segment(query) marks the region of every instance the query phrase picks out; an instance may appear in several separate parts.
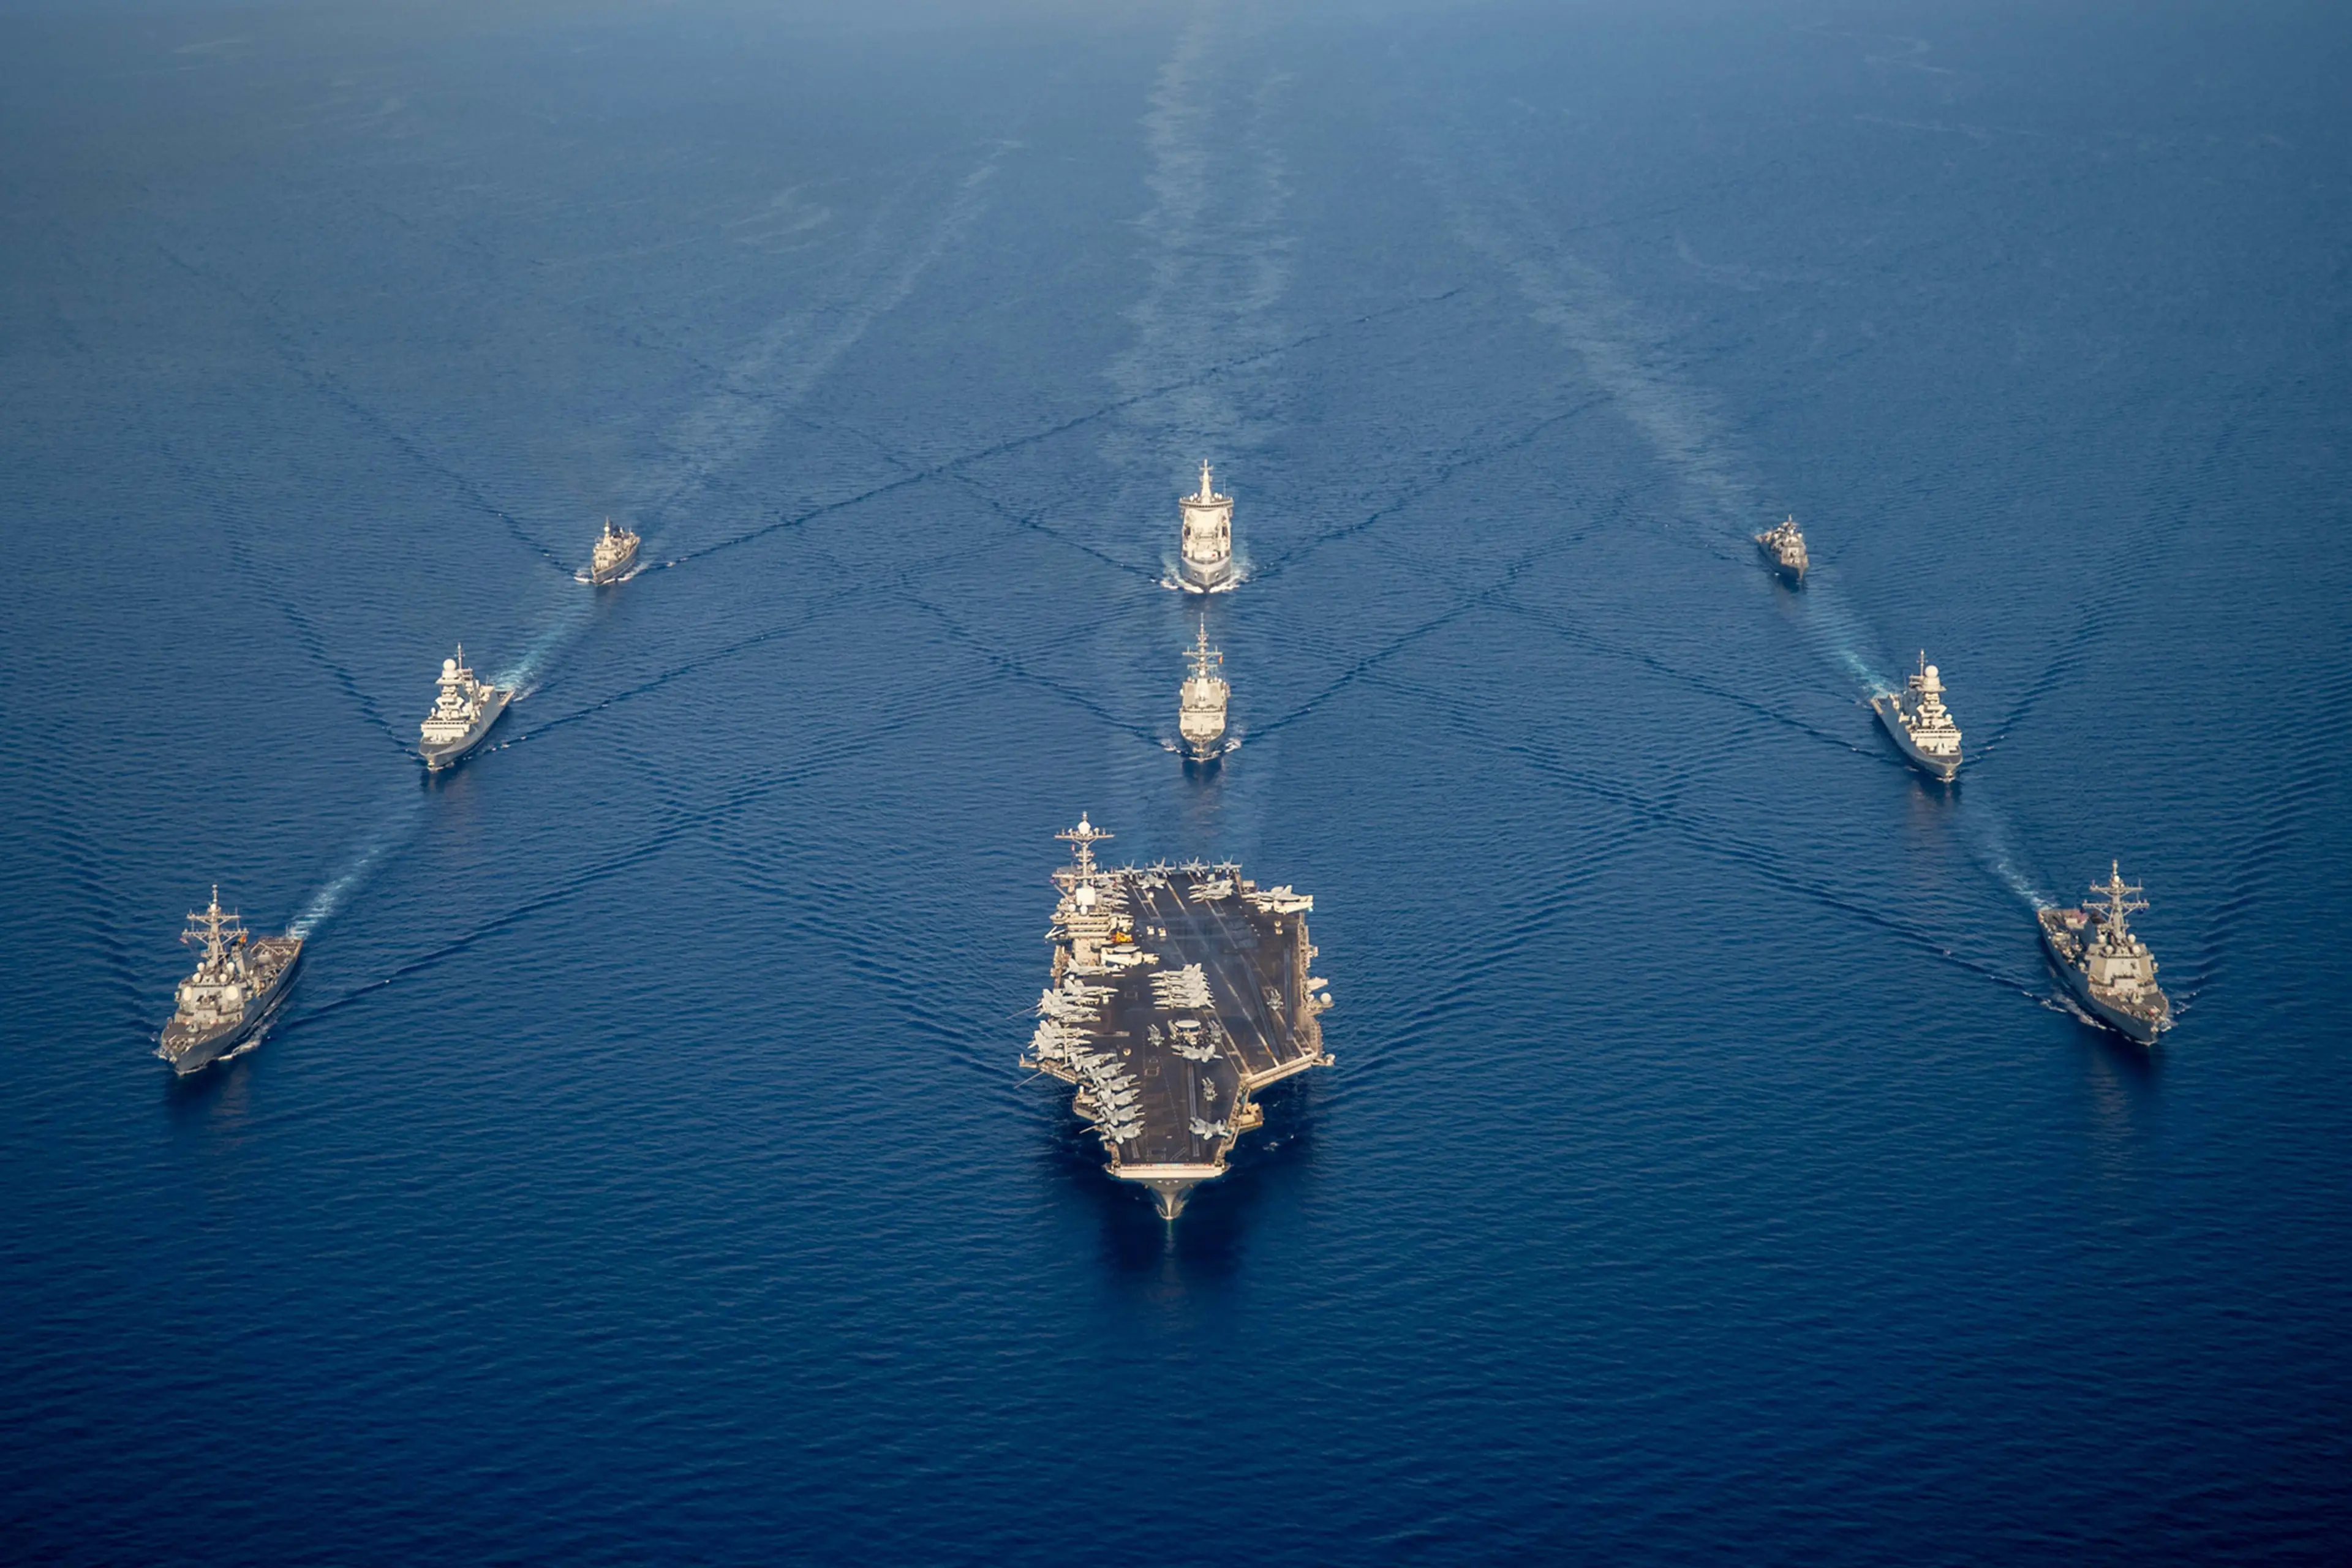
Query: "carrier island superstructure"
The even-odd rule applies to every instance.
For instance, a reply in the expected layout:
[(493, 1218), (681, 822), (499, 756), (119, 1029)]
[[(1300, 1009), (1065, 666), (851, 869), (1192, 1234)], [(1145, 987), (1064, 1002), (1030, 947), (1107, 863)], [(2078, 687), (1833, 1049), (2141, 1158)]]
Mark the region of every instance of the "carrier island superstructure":
[(1053, 984), (1038, 1000), (1038, 1023), (1021, 1064), (1074, 1086), (1074, 1107), (1102, 1141), (1110, 1175), (1149, 1189), (1161, 1215), (1173, 1220), (1195, 1185), (1221, 1175), (1235, 1141), (1264, 1120), (1254, 1096), (1275, 1082), (1333, 1060), (1323, 1047), (1318, 1016), (1332, 1005), (1324, 981), (1307, 973), (1314, 955), (1306, 921), (1313, 901), (1286, 886), (1261, 889), (1233, 864), (1104, 868), (1094, 847), (1112, 836), (1083, 818), (1058, 837), (1073, 845), (1073, 858), (1053, 879), (1060, 895), (1047, 939), (1054, 943)]

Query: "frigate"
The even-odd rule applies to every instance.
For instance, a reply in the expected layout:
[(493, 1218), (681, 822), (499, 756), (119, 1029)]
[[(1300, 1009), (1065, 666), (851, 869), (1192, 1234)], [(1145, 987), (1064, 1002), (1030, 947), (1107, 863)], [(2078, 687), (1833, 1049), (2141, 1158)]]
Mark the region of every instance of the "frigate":
[(604, 521), (603, 532), (593, 547), (589, 581), (601, 587), (620, 581), (635, 561), (639, 545), (639, 534), (625, 528), (616, 529), (609, 516)]
[(513, 689), (478, 681), (465, 663), (461, 644), (455, 658), (445, 659), (439, 678), (439, 691), (434, 707), (421, 724), (420, 756), (430, 773), (452, 766), (480, 742), (513, 698)]
[(1223, 750), (1230, 685), (1221, 677), (1222, 653), (1207, 646), (1203, 617), (1196, 644), (1187, 651), (1191, 670), (1181, 688), (1179, 731), (1188, 763), (1205, 764), (1218, 761)]
[(1753, 537), (1759, 550), (1779, 575), (1793, 586), (1801, 586), (1809, 562), (1803, 537), (1791, 514), (1780, 524)]
[(1286, 886), (1261, 888), (1233, 864), (1104, 868), (1094, 847), (1112, 836), (1082, 817), (1076, 828), (1056, 836), (1073, 846), (1072, 862), (1053, 876), (1060, 896), (1047, 937), (1055, 945), (1051, 985), (1038, 999), (1036, 1026), (1020, 1064), (1073, 1086), (1073, 1103), (1108, 1152), (1108, 1173), (1150, 1191), (1161, 1215), (1173, 1220), (1196, 1185), (1223, 1174), (1237, 1138), (1264, 1121), (1255, 1096), (1271, 1084), (1333, 1060), (1323, 1047), (1319, 1017), (1332, 1004), (1325, 981), (1307, 973), (1314, 955), (1306, 921), (1314, 900)]
[(1961, 732), (1940, 700), (1944, 690), (1937, 668), (1926, 662), (1922, 651), (1917, 672), (1908, 678), (1903, 693), (1881, 692), (1871, 699), (1872, 707), (1891, 738), (1912, 763), (1937, 779), (1948, 783), (1955, 777), (1962, 761)]
[(1227, 591), (1238, 582), (1232, 547), (1232, 498), (1213, 490), (1211, 465), (1202, 461), (1199, 492), (1179, 498), (1181, 513), (1179, 571), (1175, 584), (1187, 592), (1202, 594)]
[(2155, 983), (2158, 965), (2147, 945), (2128, 930), (2126, 916), (2149, 906), (2138, 896), (2144, 889), (2121, 879), (2118, 862), (2111, 861), (2110, 879), (2087, 889), (2101, 901), (2083, 907), (2039, 910), (2042, 939), (2060, 975), (2082, 1005), (2099, 1020), (2142, 1045), (2149, 1045), (2172, 1023), (2169, 1001)]
[(285, 994), (303, 948), (303, 939), (291, 935), (252, 938), (237, 914), (221, 910), (216, 885), (206, 911), (191, 913), (181, 940), (199, 951), (195, 972), (178, 986), (174, 1016), (163, 1026), (157, 1054), (184, 1077), (232, 1053), (253, 1037)]

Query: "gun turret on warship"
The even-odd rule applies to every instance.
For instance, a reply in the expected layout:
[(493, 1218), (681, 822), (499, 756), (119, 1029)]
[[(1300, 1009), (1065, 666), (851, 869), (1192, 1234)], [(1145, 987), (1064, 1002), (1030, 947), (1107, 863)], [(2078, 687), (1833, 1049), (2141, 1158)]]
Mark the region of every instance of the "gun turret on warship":
[(1917, 673), (1908, 678), (1905, 693), (1882, 692), (1871, 698), (1871, 706), (1892, 740), (1913, 764), (1940, 781), (1948, 782), (1955, 777), (1962, 761), (1961, 732), (1942, 702), (1943, 689), (1937, 666), (1927, 664), (1922, 651)]
[(1780, 576), (1792, 586), (1801, 586), (1809, 560), (1803, 537), (1791, 514), (1780, 524), (1753, 537), (1760, 551)]
[(191, 912), (181, 940), (200, 951), (195, 972), (177, 987), (175, 1014), (163, 1028), (156, 1055), (173, 1065), (175, 1074), (186, 1076), (233, 1052), (253, 1037), (284, 995), (303, 948), (302, 939), (290, 935), (252, 939), (236, 913), (221, 910), (215, 885), (207, 911)]
[(439, 677), (439, 692), (434, 707), (421, 724), (420, 756), (431, 773), (454, 765), (480, 742), (513, 698), (512, 689), (479, 681), (465, 664), (461, 644), (455, 658), (445, 659)]
[(1206, 644), (1204, 617), (1196, 645), (1187, 652), (1192, 668), (1180, 690), (1180, 733), (1187, 762), (1206, 764), (1216, 761), (1223, 755), (1230, 686), (1221, 676), (1222, 654)]
[(2105, 902), (2077, 908), (2038, 910), (2042, 939), (2059, 973), (2074, 995), (2095, 1017), (2139, 1044), (2149, 1045), (2173, 1022), (2168, 1000), (2156, 984), (2157, 963), (2146, 944), (2127, 929), (2126, 915), (2148, 907), (2138, 886), (2126, 884), (2120, 876), (2119, 862), (2111, 862), (2111, 879), (2088, 889)]
[(625, 528), (617, 529), (608, 516), (601, 534), (593, 548), (589, 581), (597, 587), (619, 582), (635, 561), (639, 545), (639, 534)]
[(1202, 461), (1199, 492), (1180, 498), (1181, 512), (1179, 572), (1175, 585), (1187, 592), (1203, 594), (1226, 591), (1238, 584), (1232, 549), (1232, 497), (1213, 492), (1211, 466)]
[(1313, 903), (1286, 886), (1261, 889), (1231, 864), (1106, 869), (1097, 863), (1093, 847), (1112, 836), (1082, 818), (1076, 828), (1056, 836), (1074, 846), (1072, 863), (1053, 877), (1061, 895), (1047, 938), (1055, 943), (1051, 986), (1037, 1002), (1039, 1021), (1021, 1064), (1074, 1086), (1074, 1109), (1089, 1121), (1109, 1156), (1108, 1173), (1150, 1190), (1162, 1216), (1175, 1218), (1194, 1185), (1223, 1173), (1228, 1153), (1242, 1132), (1263, 1124), (1254, 1095), (1275, 1082), (1333, 1060), (1323, 1049), (1318, 1016), (1332, 1005), (1323, 981), (1307, 973), (1314, 953), (1305, 919)]

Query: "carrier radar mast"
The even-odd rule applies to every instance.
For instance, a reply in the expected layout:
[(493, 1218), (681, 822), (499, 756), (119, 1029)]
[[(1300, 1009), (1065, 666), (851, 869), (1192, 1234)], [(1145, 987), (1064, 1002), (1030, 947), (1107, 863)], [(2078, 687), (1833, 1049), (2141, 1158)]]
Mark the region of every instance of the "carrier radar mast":
[(1097, 886), (1104, 879), (1095, 862), (1093, 845), (1116, 837), (1111, 832), (1093, 827), (1084, 813), (1076, 828), (1056, 833), (1055, 837), (1074, 845), (1072, 866), (1055, 874), (1055, 880), (1067, 891), (1081, 886)]

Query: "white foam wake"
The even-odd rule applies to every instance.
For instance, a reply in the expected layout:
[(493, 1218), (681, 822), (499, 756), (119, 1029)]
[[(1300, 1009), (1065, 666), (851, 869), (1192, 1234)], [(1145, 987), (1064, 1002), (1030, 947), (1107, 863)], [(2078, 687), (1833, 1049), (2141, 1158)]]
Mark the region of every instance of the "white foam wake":
[[(1137, 331), (1131, 348), (1109, 366), (1107, 374), (1122, 398), (1138, 399), (1107, 437), (1119, 465), (1154, 473), (1205, 457), (1228, 460), (1256, 440), (1245, 408), (1246, 378), (1202, 376), (1211, 368), (1275, 347), (1286, 334), (1277, 310), (1290, 285), (1295, 241), (1285, 224), (1291, 186), (1287, 163), (1271, 133), (1286, 74), (1267, 73), (1237, 102), (1232, 75), (1213, 63), (1247, 53), (1214, 37), (1220, 13), (1199, 6), (1160, 72), (1142, 124), (1152, 163), (1145, 180), (1154, 202), (1136, 222), (1147, 275), (1143, 295), (1127, 312)], [(1238, 140), (1219, 144), (1237, 128)]]
[(289, 934), (305, 940), (332, 918), (352, 894), (363, 887), (385, 854), (412, 837), (419, 818), (420, 796), (414, 791), (405, 792), (403, 805), (378, 817), (376, 826), (346, 860), (342, 867), (316, 892), (289, 929)]

